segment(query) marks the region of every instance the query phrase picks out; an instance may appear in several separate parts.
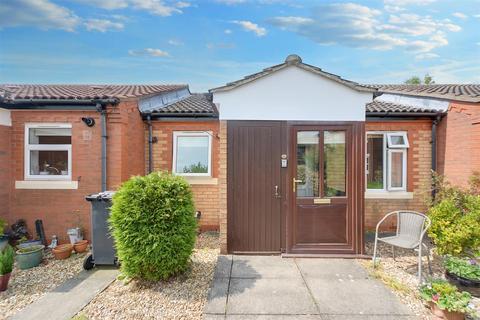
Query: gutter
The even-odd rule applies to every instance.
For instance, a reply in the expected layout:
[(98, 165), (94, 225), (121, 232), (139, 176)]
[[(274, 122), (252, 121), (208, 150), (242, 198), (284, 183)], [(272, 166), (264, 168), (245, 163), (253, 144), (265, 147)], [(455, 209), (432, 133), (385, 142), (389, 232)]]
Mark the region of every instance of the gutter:
[(169, 118), (173, 117), (178, 118), (218, 118), (218, 115), (213, 113), (204, 113), (198, 112), (196, 113), (151, 113), (147, 114), (147, 118), (149, 114), (152, 118)]
[(86, 99), (82, 100), (78, 99), (22, 99), (8, 100), (4, 99), (0, 100), (0, 107), (7, 109), (46, 109), (57, 110), (62, 107), (69, 107), (73, 108), (78, 107), (96, 109), (98, 102), (104, 105), (109, 104), (117, 104), (120, 100), (116, 98), (106, 98), (104, 99)]
[(369, 117), (381, 117), (379, 118), (386, 117), (390, 117), (394, 118), (401, 117), (437, 117), (439, 114), (439, 112), (426, 112), (422, 113), (416, 112), (366, 112), (366, 116)]
[(151, 114), (147, 114), (148, 135), (148, 150), (149, 154), (148, 159), (148, 173), (151, 173), (153, 170), (153, 131), (151, 119)]

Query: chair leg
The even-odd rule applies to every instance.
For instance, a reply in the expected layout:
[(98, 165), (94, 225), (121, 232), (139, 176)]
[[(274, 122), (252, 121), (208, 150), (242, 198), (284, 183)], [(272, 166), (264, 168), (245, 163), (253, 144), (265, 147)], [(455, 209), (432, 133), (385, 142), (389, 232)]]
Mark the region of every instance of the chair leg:
[(431, 264), (430, 257), (430, 252), (427, 245), (424, 243), (421, 244), (425, 247), (427, 254), (427, 259), (429, 271), (430, 276), (433, 275)]
[(373, 268), (377, 267), (376, 266), (376, 259), (377, 243), (378, 241), (377, 236), (377, 232), (375, 235), (374, 250), (372, 262), (373, 260)]
[(395, 246), (392, 245), (392, 251), (393, 259), (395, 262)]
[(422, 268), (422, 245), (419, 245), (418, 248), (418, 279), (419, 285), (422, 281), (422, 276), (421, 278)]

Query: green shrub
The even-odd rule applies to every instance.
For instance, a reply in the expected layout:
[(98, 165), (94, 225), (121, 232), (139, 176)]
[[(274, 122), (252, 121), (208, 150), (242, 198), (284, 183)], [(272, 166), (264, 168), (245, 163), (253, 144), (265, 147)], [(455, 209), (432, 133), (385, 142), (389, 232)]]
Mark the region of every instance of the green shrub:
[(184, 270), (188, 267), (195, 243), (196, 231), (196, 223), (192, 193), (189, 185), (184, 178), (161, 172), (156, 172), (143, 177), (133, 177), (122, 185), (114, 196), (109, 220), (122, 270), (125, 276), (132, 278), (141, 278), (149, 280), (155, 280), (166, 279)]
[(419, 288), (419, 292), (422, 299), (427, 302), (431, 302), (437, 305), (440, 309), (452, 312), (457, 312), (469, 314), (475, 314), (475, 310), (471, 307), (470, 302), (472, 298), (468, 292), (459, 292), (457, 288), (446, 281), (442, 279), (435, 279), (423, 285)]
[(12, 271), (14, 262), (14, 252), (13, 248), (9, 245), (8, 245), (1, 251), (0, 252), (0, 275), (4, 275), (9, 273)]
[(467, 279), (480, 281), (480, 264), (474, 259), (469, 259), (447, 256), (445, 260), (444, 265), (447, 271), (458, 276), (462, 277)]

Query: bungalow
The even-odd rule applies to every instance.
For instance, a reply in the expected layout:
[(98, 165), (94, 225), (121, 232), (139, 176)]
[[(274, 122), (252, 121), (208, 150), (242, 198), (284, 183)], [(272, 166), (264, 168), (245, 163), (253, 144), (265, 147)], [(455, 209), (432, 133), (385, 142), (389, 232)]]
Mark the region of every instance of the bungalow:
[[(363, 236), (365, 229), (372, 229), (385, 213), (397, 209), (426, 210), (426, 202), (431, 196), (431, 169), (444, 174), (456, 184), (464, 185), (472, 171), (480, 170), (479, 121), (480, 85), (442, 85), (420, 86), (392, 85), (361, 85), (302, 62), (298, 55), (290, 55), (284, 62), (212, 90), (207, 94), (191, 94), (187, 85), (0, 85), (0, 216), (11, 223), (20, 218), (26, 219), (31, 229), (36, 219), (42, 219), (47, 237), (57, 235), (61, 241), (66, 241), (66, 228), (81, 226), (89, 233), (89, 207), (83, 196), (103, 190), (114, 189), (131, 176), (158, 170), (167, 170), (184, 177), (191, 183), (202, 230), (220, 230), (222, 251), (234, 253), (282, 253), (286, 255), (312, 254), (350, 256), (364, 254)], [(395, 228), (393, 220), (387, 227)]]

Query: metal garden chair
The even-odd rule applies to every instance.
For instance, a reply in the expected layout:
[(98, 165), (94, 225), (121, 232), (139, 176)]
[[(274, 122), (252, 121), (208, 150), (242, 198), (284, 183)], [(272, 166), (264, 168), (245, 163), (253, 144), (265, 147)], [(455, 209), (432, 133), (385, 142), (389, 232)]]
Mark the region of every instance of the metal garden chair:
[[(373, 259), (374, 268), (375, 268), (376, 258), (377, 242), (381, 241), (391, 245), (392, 247), (393, 258), (395, 261), (395, 247), (399, 247), (409, 249), (418, 250), (418, 279), (421, 283), (422, 263), (422, 246), (427, 250), (427, 260), (430, 274), (432, 273), (431, 268), (428, 247), (423, 242), (423, 237), (431, 224), (431, 220), (424, 214), (412, 211), (395, 211), (387, 214), (379, 221), (376, 227), (375, 240)], [(397, 228), (395, 236), (378, 237), (379, 226), (389, 217), (393, 215), (397, 215)]]

